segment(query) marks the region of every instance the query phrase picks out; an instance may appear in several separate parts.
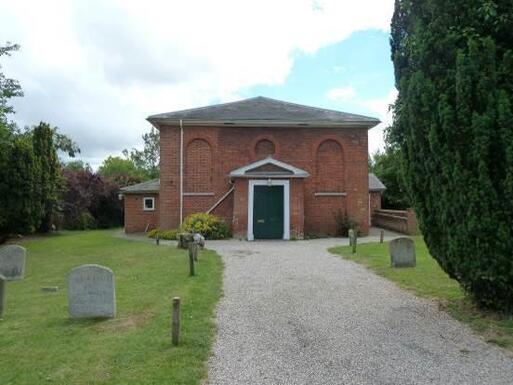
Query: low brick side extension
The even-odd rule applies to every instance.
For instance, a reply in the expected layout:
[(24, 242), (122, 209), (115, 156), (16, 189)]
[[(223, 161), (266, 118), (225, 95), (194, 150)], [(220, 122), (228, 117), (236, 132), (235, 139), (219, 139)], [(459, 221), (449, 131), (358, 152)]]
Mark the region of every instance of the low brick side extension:
[[(124, 196), (124, 206), (125, 210), (124, 214), (125, 218), (125, 233), (137, 233), (144, 232), (146, 229), (151, 230), (159, 226), (159, 194), (128, 194)], [(155, 198), (155, 211), (143, 211), (143, 197), (151, 197)]]

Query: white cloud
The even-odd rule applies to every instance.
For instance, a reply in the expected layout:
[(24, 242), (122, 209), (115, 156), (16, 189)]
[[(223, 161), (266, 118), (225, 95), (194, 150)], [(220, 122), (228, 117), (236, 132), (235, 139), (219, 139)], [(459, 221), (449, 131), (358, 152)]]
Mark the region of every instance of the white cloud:
[(354, 99), (356, 96), (356, 92), (354, 88), (350, 86), (346, 86), (348, 87), (335, 88), (328, 91), (326, 95), (328, 99), (332, 100), (333, 101), (348, 101)]
[(393, 121), (393, 114), (390, 107), (397, 100), (398, 92), (394, 87), (384, 98), (368, 100), (362, 103), (365, 107), (375, 114), (382, 122), (381, 124), (369, 131), (369, 150), (370, 154), (374, 154), (376, 151), (384, 149), (385, 144), (384, 139), (384, 130), (391, 125)]
[(218, 100), (231, 100), (244, 88), (256, 85), (279, 85), (285, 81), (292, 68), (295, 52), (314, 54), (318, 49), (343, 40), (358, 30), (375, 29), (388, 30), (394, 1), (362, 0), (358, 2), (346, 0), (266, 0), (252, 1), (230, 0), (207, 1), (131, 0), (51, 0), (45, 1), (13, 0), (0, 2), (0, 24), (2, 28), (2, 41), (12, 41), (22, 45), (22, 51), (4, 62), (4, 72), (22, 82), (26, 96), (15, 103), (19, 124), (33, 124), (42, 119), (59, 126), (81, 144), (86, 160), (103, 157), (126, 147), (140, 145), (140, 134), (148, 128), (144, 118), (149, 114), (202, 105)]

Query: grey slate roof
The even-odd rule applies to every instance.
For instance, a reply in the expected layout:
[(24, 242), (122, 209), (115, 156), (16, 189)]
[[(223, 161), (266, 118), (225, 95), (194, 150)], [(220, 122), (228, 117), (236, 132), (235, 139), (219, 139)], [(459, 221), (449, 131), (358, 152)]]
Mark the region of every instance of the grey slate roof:
[(381, 192), (386, 190), (386, 186), (377, 178), (375, 174), (371, 173), (369, 173), (369, 191), (374, 192)]
[[(153, 180), (134, 185), (125, 187), (120, 189), (120, 193), (125, 194), (134, 194), (155, 193), (159, 193), (160, 185), (160, 179), (155, 179)], [(381, 192), (387, 189), (385, 186), (373, 173), (369, 173), (369, 191), (374, 192)]]
[(381, 122), (377, 119), (370, 117), (292, 103), (259, 96), (235, 102), (221, 104), (166, 113), (149, 116), (147, 120), (154, 124), (166, 123), (171, 124), (178, 124), (181, 119), (185, 125), (192, 122), (212, 123), (216, 122), (228, 125), (242, 125), (246, 124), (255, 125), (261, 124), (270, 125), (298, 125), (355, 126), (373, 127)]
[(123, 194), (128, 194), (151, 193), (159, 193), (160, 185), (160, 178), (152, 180), (129, 186), (121, 188), (120, 191)]

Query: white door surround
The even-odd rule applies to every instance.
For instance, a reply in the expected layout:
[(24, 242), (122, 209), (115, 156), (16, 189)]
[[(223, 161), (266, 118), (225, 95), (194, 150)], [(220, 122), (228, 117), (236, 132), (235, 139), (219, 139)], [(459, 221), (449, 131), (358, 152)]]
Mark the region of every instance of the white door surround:
[(254, 187), (259, 185), (270, 186), (284, 186), (284, 223), (283, 240), (290, 240), (290, 184), (289, 180), (279, 180), (273, 179), (263, 180), (259, 180), (249, 180), (248, 191), (248, 214), (247, 237), (249, 241), (254, 241), (253, 224), (254, 194)]

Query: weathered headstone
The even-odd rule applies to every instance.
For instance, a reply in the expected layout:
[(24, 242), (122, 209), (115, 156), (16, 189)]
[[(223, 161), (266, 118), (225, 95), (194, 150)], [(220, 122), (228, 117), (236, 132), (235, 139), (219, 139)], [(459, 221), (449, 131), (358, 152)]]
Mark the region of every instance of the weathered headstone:
[(92, 264), (80, 266), (70, 271), (68, 275), (68, 299), (69, 313), (72, 318), (111, 318), (115, 317), (116, 310), (115, 289), (114, 275), (112, 270), (103, 266)]
[(405, 267), (416, 267), (416, 258), (415, 245), (413, 240), (405, 237), (401, 237), (393, 240), (390, 243), (389, 248), (391, 260), (391, 266), (396, 268)]
[(7, 245), (0, 248), (0, 274), (4, 276), (6, 280), (15, 280), (22, 279), (24, 275), (25, 271), (26, 255), (26, 249), (18, 245)]
[(0, 319), (2, 319), (5, 308), (5, 302), (6, 292), (5, 294), (6, 288), (6, 281), (4, 276), (0, 275)]

